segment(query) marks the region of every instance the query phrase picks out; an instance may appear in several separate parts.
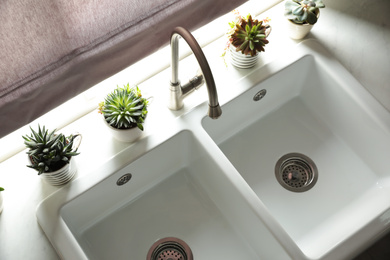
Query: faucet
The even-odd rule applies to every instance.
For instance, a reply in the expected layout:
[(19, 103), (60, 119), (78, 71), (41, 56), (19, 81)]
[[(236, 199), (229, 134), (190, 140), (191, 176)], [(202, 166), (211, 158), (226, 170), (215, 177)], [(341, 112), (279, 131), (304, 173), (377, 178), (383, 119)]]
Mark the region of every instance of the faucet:
[[(218, 100), (217, 92), (213, 76), (204, 54), (199, 45), (191, 33), (183, 27), (176, 27), (172, 32), (170, 41), (171, 47), (171, 64), (172, 72), (170, 86), (170, 98), (168, 108), (172, 110), (180, 110), (183, 106), (183, 99), (189, 94), (200, 87), (205, 81), (207, 87), (209, 99), (209, 103), (208, 116), (213, 119), (217, 119), (222, 113)], [(178, 78), (179, 56), (179, 38), (181, 36), (186, 41), (194, 54), (200, 66), (201, 73), (190, 79), (190, 81), (182, 86)]]

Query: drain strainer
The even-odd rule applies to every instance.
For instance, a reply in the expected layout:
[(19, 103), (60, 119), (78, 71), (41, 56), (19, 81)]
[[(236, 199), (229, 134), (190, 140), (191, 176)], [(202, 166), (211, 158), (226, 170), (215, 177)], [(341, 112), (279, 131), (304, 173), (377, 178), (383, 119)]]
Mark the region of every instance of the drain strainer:
[(303, 192), (308, 190), (314, 186), (317, 180), (318, 176), (318, 171), (316, 166), (312, 160), (306, 156), (302, 154), (296, 153), (292, 153), (284, 155), (280, 158), (276, 164), (275, 169), (275, 175), (278, 181), (282, 186), (288, 190), (296, 192)]
[(192, 252), (189, 246), (182, 240), (177, 238), (172, 237), (168, 237), (159, 240), (155, 242), (149, 250), (147, 256), (147, 260), (193, 260)]

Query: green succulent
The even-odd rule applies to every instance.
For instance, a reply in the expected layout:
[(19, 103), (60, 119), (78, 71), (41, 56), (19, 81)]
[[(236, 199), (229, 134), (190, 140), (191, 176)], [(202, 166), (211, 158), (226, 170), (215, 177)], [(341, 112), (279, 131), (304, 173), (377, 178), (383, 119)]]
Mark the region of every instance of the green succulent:
[(4, 191), (4, 188), (0, 187), (0, 191)]
[(137, 127), (143, 131), (144, 129), (143, 124), (146, 116), (148, 112), (147, 107), (148, 103), (147, 99), (143, 98), (140, 89), (136, 85), (133, 89), (128, 84), (121, 88), (117, 87), (114, 91), (107, 95), (104, 102), (99, 103), (99, 112), (103, 114), (105, 119), (108, 124), (115, 128), (120, 129), (127, 129)]
[(270, 42), (266, 38), (266, 32), (267, 27), (263, 24), (263, 22), (252, 18), (250, 14), (247, 19), (241, 18), (235, 25), (234, 32), (230, 36), (230, 41), (233, 46), (236, 47), (236, 51), (240, 51), (244, 54), (254, 56), (259, 52), (264, 51), (264, 46)]
[(288, 19), (297, 24), (309, 24), (314, 25), (318, 20), (319, 8), (324, 8), (325, 6), (322, 0), (287, 0), (285, 3), (285, 11), (284, 15)]
[(73, 143), (75, 136), (66, 137), (62, 134), (55, 134), (55, 130), (50, 132), (43, 127), (38, 126), (38, 131), (35, 131), (30, 127), (32, 134), (24, 136), (23, 135), (24, 143), (29, 150), (27, 152), (30, 158), (32, 164), (26, 166), (34, 169), (38, 171), (38, 175), (43, 173), (52, 172), (60, 169), (68, 163), (72, 156), (78, 155), (77, 149), (73, 149)]

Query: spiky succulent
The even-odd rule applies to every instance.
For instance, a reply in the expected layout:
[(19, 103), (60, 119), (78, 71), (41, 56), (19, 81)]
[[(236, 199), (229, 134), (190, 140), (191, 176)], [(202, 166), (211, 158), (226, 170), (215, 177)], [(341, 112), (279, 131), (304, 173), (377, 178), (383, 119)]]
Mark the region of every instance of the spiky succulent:
[(24, 143), (29, 150), (27, 152), (30, 158), (32, 164), (26, 166), (34, 169), (38, 171), (38, 175), (48, 172), (52, 172), (60, 169), (68, 163), (72, 156), (78, 156), (77, 149), (73, 149), (73, 143), (75, 136), (66, 137), (62, 134), (55, 134), (56, 130), (49, 132), (43, 125), (42, 129), (39, 125), (38, 127), (38, 131), (35, 131), (30, 127), (32, 134), (24, 136), (23, 135)]
[(117, 87), (114, 91), (107, 95), (104, 102), (99, 103), (99, 112), (103, 114), (105, 119), (108, 124), (115, 128), (120, 129), (127, 129), (131, 128), (136, 127), (143, 131), (143, 124), (148, 111), (147, 108), (148, 103), (147, 99), (143, 98), (140, 89), (136, 86), (132, 88), (128, 84), (121, 88)]
[(309, 24), (314, 25), (318, 20), (319, 8), (324, 8), (325, 6), (322, 0), (287, 0), (285, 3), (285, 11), (284, 15), (291, 21), (297, 24)]
[(266, 31), (267, 27), (263, 24), (263, 22), (252, 18), (250, 14), (247, 19), (241, 18), (235, 25), (234, 32), (230, 36), (230, 41), (233, 46), (236, 47), (236, 51), (239, 51), (246, 55), (255, 56), (259, 52), (264, 51), (264, 46), (270, 42), (267, 40)]

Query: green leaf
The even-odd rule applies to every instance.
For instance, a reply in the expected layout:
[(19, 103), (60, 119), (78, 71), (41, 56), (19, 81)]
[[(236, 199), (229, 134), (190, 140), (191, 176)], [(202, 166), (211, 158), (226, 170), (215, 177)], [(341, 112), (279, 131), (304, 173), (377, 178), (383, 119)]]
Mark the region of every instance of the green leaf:
[(298, 20), (303, 22), (307, 21), (308, 13), (309, 12), (304, 12), (302, 16), (297, 18), (299, 19)]
[(320, 8), (324, 8), (325, 6), (322, 0), (314, 0), (314, 1), (316, 5), (316, 7)]
[(246, 49), (249, 43), (248, 41), (245, 41), (241, 44), (240, 49), (241, 51), (242, 49), (242, 51)]
[[(252, 27), (252, 18), (250, 14), (247, 18), (248, 23), (249, 27)], [(248, 31), (248, 30), (247, 29), (247, 31)]]
[(119, 115), (117, 117), (116, 123), (118, 124), (120, 120), (122, 117), (123, 116)]
[(37, 166), (41, 168), (44, 167), (45, 167), (45, 163), (44, 162), (40, 162), (40, 164), (39, 162)]
[(292, 9), (292, 14), (299, 16), (303, 14), (304, 12), (304, 8), (302, 6), (298, 6)]
[(36, 142), (30, 141), (26, 141), (23, 143), (31, 149), (34, 149), (39, 146), (38, 145)]
[(258, 25), (256, 25), (252, 27), (251, 34), (254, 34), (258, 29)]
[(137, 126), (142, 132), (144, 129), (142, 124), (140, 123), (138, 123)]
[(39, 142), (41, 142), (39, 134), (36, 132), (30, 127), (31, 130), (34, 136), (36, 141)]
[(315, 24), (317, 21), (317, 17), (314, 13), (310, 12), (308, 12), (307, 17), (306, 19), (307, 23), (311, 24)]
[(254, 46), (255, 47), (253, 42), (251, 41), (249, 41), (249, 46), (251, 50), (254, 50)]
[(249, 34), (251, 30), (250, 31), (250, 26), (247, 24), (245, 28), (245, 29), (247, 33), (248, 34)]
[(262, 34), (257, 34), (256, 37), (258, 39), (262, 39), (266, 38), (266, 35)]
[(286, 1), (285, 4), (285, 8), (286, 10), (289, 9), (291, 10), (292, 8), (300, 6), (300, 4), (296, 2), (290, 1)]

